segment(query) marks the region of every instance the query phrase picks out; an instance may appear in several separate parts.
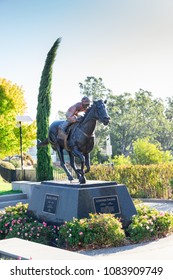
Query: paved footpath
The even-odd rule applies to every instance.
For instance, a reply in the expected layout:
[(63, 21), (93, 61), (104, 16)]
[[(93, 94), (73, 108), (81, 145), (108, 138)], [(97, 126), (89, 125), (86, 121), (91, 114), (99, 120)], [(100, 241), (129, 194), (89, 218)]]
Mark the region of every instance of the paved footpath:
[(109, 260), (107, 259), (118, 260), (173, 260), (173, 234), (167, 237), (163, 238), (150, 242), (146, 242), (134, 245), (133, 245), (118, 247), (103, 249), (94, 250), (85, 252), (84, 254), (88, 256), (93, 256), (97, 259), (102, 259)]
[(143, 199), (143, 202), (144, 204), (149, 206), (150, 207), (157, 209), (159, 211), (165, 211), (172, 212), (173, 214), (173, 200), (167, 200), (151, 199)]
[[(119, 247), (110, 248), (94, 250), (83, 252), (83, 254), (90, 256), (95, 256), (95, 258), (100, 260), (102, 259), (106, 260), (110, 259), (115, 260), (173, 260), (173, 234), (172, 234), (168, 236), (154, 241), (149, 242), (145, 242), (138, 244)], [(173, 201), (153, 200), (144, 200), (144, 204), (149, 206), (155, 208), (160, 211), (166, 211), (173, 212)]]

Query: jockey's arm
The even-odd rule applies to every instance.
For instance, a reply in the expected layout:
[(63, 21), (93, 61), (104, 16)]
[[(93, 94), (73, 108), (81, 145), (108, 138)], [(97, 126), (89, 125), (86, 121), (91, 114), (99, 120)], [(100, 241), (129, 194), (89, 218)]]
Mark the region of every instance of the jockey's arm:
[(75, 106), (71, 106), (73, 107), (70, 107), (66, 114), (67, 120), (71, 122), (76, 122), (77, 120), (77, 111)]

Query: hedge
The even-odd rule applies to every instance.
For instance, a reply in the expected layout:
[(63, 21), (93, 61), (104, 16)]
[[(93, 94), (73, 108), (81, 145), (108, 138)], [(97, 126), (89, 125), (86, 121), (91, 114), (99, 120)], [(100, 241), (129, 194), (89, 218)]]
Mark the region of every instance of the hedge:
[(173, 198), (173, 190), (172, 186), (173, 180), (173, 163), (162, 163), (164, 164), (150, 165), (123, 165), (119, 166), (95, 165), (91, 166), (91, 170), (86, 176), (88, 180), (114, 181), (115, 181), (119, 184), (125, 184), (127, 187), (131, 196), (137, 198), (161, 198), (168, 199)]
[(0, 165), (5, 168), (12, 170), (15, 170), (15, 166), (10, 162), (0, 160)]

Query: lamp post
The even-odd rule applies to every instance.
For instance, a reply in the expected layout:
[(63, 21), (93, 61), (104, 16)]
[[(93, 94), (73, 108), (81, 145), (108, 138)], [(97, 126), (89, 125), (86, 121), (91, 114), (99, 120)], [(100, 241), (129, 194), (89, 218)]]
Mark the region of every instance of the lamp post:
[(23, 170), (24, 172), (23, 163), (23, 143), (22, 139), (23, 141), (22, 134), (22, 122), (32, 122), (32, 120), (30, 116), (21, 115), (23, 116), (18, 115), (16, 118), (16, 122), (17, 121), (19, 126), (20, 140), (20, 150), (21, 164), (22, 178), (23, 180)]
[(111, 164), (112, 149), (111, 140), (110, 141), (110, 136), (111, 135), (107, 136), (106, 141), (106, 154), (108, 155), (110, 164)]

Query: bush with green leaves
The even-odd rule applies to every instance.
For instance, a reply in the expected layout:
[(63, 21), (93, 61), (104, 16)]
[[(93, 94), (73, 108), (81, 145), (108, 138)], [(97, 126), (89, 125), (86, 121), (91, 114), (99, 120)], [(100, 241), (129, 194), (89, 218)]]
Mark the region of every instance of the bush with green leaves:
[(119, 246), (125, 244), (125, 239), (126, 241), (124, 230), (122, 229), (122, 225), (120, 221), (112, 214), (89, 214), (89, 218), (79, 219), (74, 219), (71, 221), (67, 222), (62, 226), (60, 227), (59, 234), (59, 238), (61, 242), (65, 247), (69, 249), (92, 248), (97, 248), (115, 246)]
[(12, 170), (15, 170), (15, 166), (10, 162), (0, 160), (0, 165), (5, 168)]
[(136, 164), (147, 165), (152, 164), (156, 164), (160, 163), (173, 161), (173, 158), (170, 152), (171, 151), (162, 151), (159, 143), (153, 144), (155, 143), (150, 143), (148, 139), (146, 138), (144, 139), (137, 139), (133, 144), (133, 152), (131, 156), (132, 163)]
[(6, 238), (7, 235), (10, 230), (13, 226), (13, 225), (16, 221), (24, 223), (26, 222), (26, 214), (28, 206), (28, 204), (24, 204), (20, 203), (15, 206), (12, 206), (6, 207), (4, 211), (0, 212), (0, 239), (2, 239)]
[(12, 224), (9, 228), (8, 234), (6, 235), (6, 239), (8, 238), (17, 237), (19, 238), (28, 240), (47, 245), (52, 245), (57, 246), (57, 239), (58, 241), (57, 234), (57, 227), (55, 226), (50, 226), (45, 223), (46, 222), (41, 223), (36, 220), (34, 220), (31, 218), (26, 220), (27, 219), (21, 220), (22, 219), (15, 220), (14, 219)]
[(142, 241), (154, 239), (167, 236), (169, 233), (173, 232), (173, 214), (166, 212), (156, 210), (144, 205), (137, 205), (136, 207), (137, 211), (137, 215), (132, 216), (132, 222), (129, 226), (126, 232), (130, 235), (129, 236), (130, 241), (137, 243)]
[(161, 212), (146, 206), (140, 203), (135, 203), (137, 214), (132, 217), (132, 223), (124, 230), (122, 227), (121, 221), (112, 214), (108, 213), (102, 214), (90, 214), (88, 218), (78, 219), (74, 219), (71, 221), (65, 222), (62, 226), (58, 227), (57, 225), (49, 225), (45, 222), (40, 222), (33, 218), (27, 216), (27, 211), (28, 205), (20, 203), (15, 206), (5, 208), (5, 210), (0, 212), (0, 239), (5, 239), (15, 237), (47, 245), (54, 246), (71, 250), (92, 249), (109, 247), (113, 246), (114, 247), (124, 245), (131, 243), (138, 243), (144, 241), (163, 237), (173, 232), (173, 213)]
[(58, 227), (54, 225), (55, 226), (50, 226), (46, 223), (44, 222), (42, 223), (36, 220), (31, 217), (27, 216), (27, 212), (28, 204), (25, 204), (19, 203), (15, 206), (10, 206), (5, 208), (5, 211), (0, 212), (0, 239), (16, 237), (23, 239), (40, 243), (47, 245), (51, 245), (51, 244), (55, 246), (57, 245), (57, 237)]
[(87, 181), (88, 180), (112, 181), (116, 181), (120, 184), (125, 184), (128, 188), (129, 193), (132, 197), (141, 198), (173, 198), (173, 189), (172, 185), (173, 177), (173, 163), (161, 163), (163, 164), (143, 165), (115, 165), (117, 166), (95, 165), (91, 166), (90, 172), (86, 174)]
[(123, 155), (118, 155), (120, 156), (114, 156), (112, 160), (112, 163), (115, 165), (131, 165), (132, 164), (131, 161), (130, 156), (127, 156), (127, 157)]

